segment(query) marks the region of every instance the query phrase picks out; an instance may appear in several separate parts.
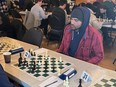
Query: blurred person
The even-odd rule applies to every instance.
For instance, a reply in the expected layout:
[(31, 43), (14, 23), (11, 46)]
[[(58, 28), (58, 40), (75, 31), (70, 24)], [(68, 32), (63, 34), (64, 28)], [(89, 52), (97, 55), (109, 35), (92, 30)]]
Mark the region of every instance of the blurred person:
[(40, 22), (41, 25), (38, 27), (43, 28), (44, 28), (44, 35), (46, 35), (48, 30), (47, 31), (48, 23), (48, 15), (45, 14), (45, 12), (41, 6), (42, 6), (42, 1), (44, 0), (38, 0), (36, 4), (31, 8), (31, 12), (34, 16), (37, 21), (37, 19), (40, 20), (41, 24)]

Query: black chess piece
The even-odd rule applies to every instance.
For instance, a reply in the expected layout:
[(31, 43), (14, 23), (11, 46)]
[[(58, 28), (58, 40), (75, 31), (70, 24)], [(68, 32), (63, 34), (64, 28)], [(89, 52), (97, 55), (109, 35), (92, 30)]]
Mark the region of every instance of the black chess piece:
[(79, 86), (77, 87), (82, 87), (82, 83), (81, 85), (82, 82), (82, 79), (79, 79)]
[(26, 65), (27, 61), (25, 57), (23, 63), (24, 61), (24, 65)]
[(36, 56), (36, 53), (34, 52), (33, 56)]
[(21, 66), (22, 62), (22, 54), (20, 52), (20, 58), (19, 56), (18, 63), (19, 63), (18, 66)]
[(28, 52), (30, 53), (30, 51), (31, 53), (30, 48)]

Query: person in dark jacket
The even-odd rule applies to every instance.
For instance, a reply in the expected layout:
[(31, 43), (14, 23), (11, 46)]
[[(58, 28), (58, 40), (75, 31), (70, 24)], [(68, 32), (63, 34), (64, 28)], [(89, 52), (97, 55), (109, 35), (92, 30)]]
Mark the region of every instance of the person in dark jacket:
[(2, 65), (0, 63), (0, 87), (15, 87), (9, 80), (4, 70), (3, 69)]

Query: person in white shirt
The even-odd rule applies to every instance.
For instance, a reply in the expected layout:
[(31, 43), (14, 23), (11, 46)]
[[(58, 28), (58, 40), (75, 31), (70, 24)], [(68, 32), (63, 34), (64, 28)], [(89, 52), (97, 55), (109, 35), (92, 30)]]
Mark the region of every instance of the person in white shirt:
[[(36, 20), (39, 20), (41, 22), (39, 23), (40, 24), (40, 28), (44, 28), (44, 35), (46, 35), (47, 34), (48, 19), (47, 18), (48, 18), (48, 15), (46, 15), (43, 9), (41, 6), (42, 6), (42, 2), (43, 0), (38, 0), (38, 2), (31, 8), (31, 12), (34, 16)], [(39, 26), (39, 25), (38, 25)]]

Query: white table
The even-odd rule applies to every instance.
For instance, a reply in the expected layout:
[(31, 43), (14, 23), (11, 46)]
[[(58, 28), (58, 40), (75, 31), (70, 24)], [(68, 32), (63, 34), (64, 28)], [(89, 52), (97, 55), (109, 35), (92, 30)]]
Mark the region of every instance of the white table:
[[(79, 83), (79, 78), (80, 78), (82, 73), (84, 70), (88, 72), (90, 75), (92, 79), (92, 82), (87, 82), (89, 83), (82, 82), (83, 87), (93, 87), (94, 84), (99, 80), (106, 77), (107, 76), (111, 77), (116, 78), (116, 72), (111, 70), (106, 69), (92, 64), (79, 60), (65, 55), (61, 54), (51, 50), (50, 51), (49, 49), (47, 54), (51, 56), (59, 58), (60, 57), (64, 58), (62, 59), (65, 60), (73, 64), (74, 65), (73, 67), (77, 70), (77, 74), (72, 78), (69, 81), (70, 84), (68, 85), (71, 87), (77, 87)], [(40, 81), (35, 78), (34, 78), (28, 74), (20, 70), (13, 67), (12, 64), (16, 63), (19, 57), (19, 53), (18, 55), (12, 55), (12, 62), (9, 64), (4, 63), (3, 57), (1, 54), (0, 57), (1, 58), (0, 62), (2, 65), (5, 71), (6, 71), (10, 78), (11, 78), (21, 84), (25, 87), (39, 87), (39, 85), (44, 81)], [(38, 47), (22, 42), (19, 41), (20, 44), (24, 46), (23, 47), (27, 49), (28, 47), (28, 49), (31, 48), (35, 49)], [(35, 52), (40, 53), (46, 50), (45, 48), (42, 48), (35, 50)], [(62, 84), (58, 87), (65, 87)], [(6, 37), (5, 37), (7, 39), (11, 39)]]

